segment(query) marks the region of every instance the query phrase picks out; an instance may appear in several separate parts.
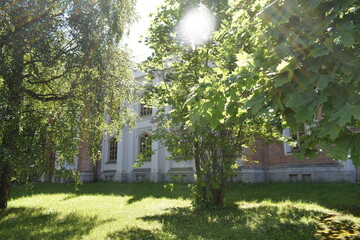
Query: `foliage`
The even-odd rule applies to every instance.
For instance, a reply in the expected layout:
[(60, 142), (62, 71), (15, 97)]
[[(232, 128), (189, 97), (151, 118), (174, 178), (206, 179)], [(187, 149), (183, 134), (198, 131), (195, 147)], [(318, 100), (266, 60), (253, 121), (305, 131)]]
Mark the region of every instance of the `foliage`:
[(307, 0), (275, 1), (252, 1), (240, 0), (235, 2), (229, 12), (232, 17), (229, 22), (223, 22), (221, 32), (229, 41), (242, 42), (237, 52), (237, 68), (231, 73), (231, 77), (243, 83), (238, 85), (236, 91), (240, 91), (245, 87), (255, 93), (247, 105), (253, 113), (271, 119), (281, 118), (283, 128), (289, 127), (295, 133), (305, 126), (309, 128), (302, 137), (300, 150), (296, 154), (301, 158), (316, 156), (319, 152), (324, 151), (332, 158), (346, 160), (349, 154), (355, 164), (360, 164), (360, 133), (354, 129), (360, 127), (360, 87), (359, 83), (360, 47), (360, 2), (356, 0), (341, 1), (329, 0), (305, 1)]
[(359, 234), (360, 220), (358, 201), (359, 185), (355, 184), (286, 183), (280, 184), (229, 184), (226, 198), (234, 202), (232, 206), (222, 210), (211, 210), (195, 211), (190, 208), (190, 193), (185, 184), (175, 184), (175, 190), (171, 192), (163, 188), (163, 184), (98, 182), (98, 183), (80, 185), (79, 191), (75, 191), (73, 187), (66, 184), (59, 184), (41, 183), (35, 184), (29, 189), (28, 185), (19, 186), (13, 189), (8, 211), (0, 212), (0, 239), (143, 239), (318, 239), (355, 238)]
[[(154, 49), (154, 53), (145, 64), (145, 69), (154, 77), (160, 73), (165, 80), (149, 92), (149, 102), (159, 109), (155, 120), (158, 124), (154, 135), (163, 140), (173, 159), (182, 156), (186, 159), (194, 158), (198, 183), (196, 189), (198, 193), (196, 200), (215, 201), (222, 198), (218, 190), (223, 188), (223, 181), (231, 175), (236, 157), (243, 155), (243, 149), (251, 145), (256, 138), (273, 135), (268, 126), (274, 124), (278, 129), (289, 128), (295, 133), (305, 128), (306, 132), (296, 144), (302, 144), (295, 154), (301, 159), (314, 157), (321, 152), (325, 152), (332, 158), (347, 160), (350, 149), (351, 158), (355, 164), (360, 163), (360, 135), (358, 131), (360, 98), (359, 89), (359, 11), (359, 1), (351, 0), (343, 2), (335, 1), (315, 1), (295, 0), (289, 1), (239, 0), (231, 2), (230, 8), (225, 0), (217, 5), (210, 1), (168, 1), (159, 10), (155, 17), (146, 43)], [(198, 45), (186, 45), (175, 30), (180, 22), (181, 17), (188, 8), (200, 2), (213, 11), (218, 20), (217, 31), (207, 43)], [(220, 197), (214, 197), (219, 193)]]
[[(133, 12), (134, 0), (59, 1), (33, 0), (19, 1), (9, 0), (0, 2), (0, 132), (1, 208), (5, 208), (10, 176), (16, 174), (27, 174), (30, 165), (35, 165), (34, 169), (44, 170), (44, 162), (53, 169), (53, 163), (48, 163), (54, 159), (57, 151), (60, 166), (65, 161), (71, 163), (81, 141), (88, 141), (90, 154), (94, 160), (99, 158), (101, 133), (106, 129), (115, 134), (129, 118), (130, 114), (124, 104), (126, 100), (130, 100), (133, 93), (132, 68), (126, 52), (119, 48), (119, 43), (126, 25), (133, 20)], [(110, 123), (104, 123), (104, 112), (108, 112)]]
[[(205, 6), (212, 11), (217, 18), (218, 28), (220, 28), (220, 21), (226, 21), (230, 17), (225, 13), (229, 6), (226, 1), (173, 1), (169, 0), (157, 11), (145, 41), (154, 51), (153, 55), (144, 63), (144, 69), (152, 79), (158, 75), (165, 80), (148, 90), (147, 103), (158, 109), (154, 120), (156, 127), (153, 138), (163, 141), (168, 150), (171, 154), (170, 159), (185, 160), (193, 159), (195, 163), (196, 174), (195, 205), (212, 204), (219, 206), (223, 204), (225, 189), (225, 182), (231, 177), (237, 167), (236, 161), (245, 156), (243, 151), (251, 151), (252, 143), (258, 138), (270, 135), (269, 124), (261, 118), (256, 118), (244, 108), (246, 101), (252, 94), (249, 90), (234, 91), (234, 80), (226, 76), (236, 68), (234, 50), (238, 48), (238, 42), (228, 43), (224, 42), (223, 36), (217, 35), (204, 44), (187, 44), (176, 30), (181, 22), (181, 18), (191, 7)], [(225, 95), (230, 92), (230, 96)]]

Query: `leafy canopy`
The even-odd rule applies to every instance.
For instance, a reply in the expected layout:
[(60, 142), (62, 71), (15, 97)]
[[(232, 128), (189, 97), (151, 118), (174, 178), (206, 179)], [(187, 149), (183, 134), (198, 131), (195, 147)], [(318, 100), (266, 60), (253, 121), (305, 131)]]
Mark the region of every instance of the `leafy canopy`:
[(186, 160), (193, 159), (196, 171), (195, 204), (200, 204), (221, 206), (224, 202), (225, 184), (229, 177), (233, 176), (234, 172), (237, 167), (236, 161), (243, 157), (245, 149), (250, 148), (256, 139), (270, 134), (268, 123), (261, 117), (255, 119), (253, 114), (247, 111), (245, 103), (252, 95), (251, 91), (235, 89), (236, 80), (228, 76), (236, 67), (236, 51), (239, 47), (239, 43), (230, 41), (219, 33), (214, 34), (207, 42), (198, 44), (186, 42), (176, 30), (181, 23), (182, 16), (186, 16), (188, 11), (195, 7), (208, 7), (217, 19), (216, 29), (221, 29), (221, 22), (230, 21), (230, 17), (227, 13), (229, 6), (227, 1), (175, 1), (169, 0), (157, 11), (145, 42), (154, 50), (154, 54), (144, 63), (145, 71), (149, 73), (150, 78), (160, 75), (165, 80), (148, 90), (148, 103), (156, 107), (157, 111), (154, 121), (156, 125), (153, 138), (163, 141), (171, 155), (169, 159)]
[(234, 1), (229, 13), (232, 17), (228, 24), (224, 22), (221, 32), (233, 41), (240, 42), (240, 47), (237, 51), (237, 67), (231, 74), (233, 79), (241, 79), (243, 83), (237, 88), (238, 92), (245, 87), (254, 93), (247, 105), (254, 114), (272, 119), (280, 118), (284, 128), (289, 127), (295, 132), (307, 125), (310, 133), (303, 136), (300, 150), (297, 154), (300, 158), (316, 156), (320, 151), (326, 151), (329, 156), (338, 159), (347, 160), (350, 151), (351, 158), (355, 164), (360, 164), (360, 135), (358, 129), (360, 125), (360, 71), (360, 30), (360, 2), (356, 0), (339, 1), (327, 0), (308, 1), (304, 0), (276, 1), (241, 1)]
[[(123, 124), (130, 119), (131, 115), (124, 102), (132, 99), (134, 83), (132, 75), (132, 65), (126, 52), (119, 47), (119, 42), (122, 38), (125, 27), (134, 20), (134, 8), (135, 0), (105, 0), (83, 1), (63, 0), (59, 1), (37, 0), (5, 0), (0, 2), (0, 168), (2, 176), (1, 189), (8, 184), (9, 177), (15, 170), (18, 174), (22, 171), (26, 172), (30, 165), (35, 164), (35, 169), (40, 169), (45, 157), (45, 147), (51, 152), (58, 151), (60, 161), (72, 162), (82, 140), (90, 143), (90, 155), (95, 159), (99, 158), (101, 138), (104, 129), (117, 134)], [(104, 112), (106, 112), (112, 121), (104, 122)]]

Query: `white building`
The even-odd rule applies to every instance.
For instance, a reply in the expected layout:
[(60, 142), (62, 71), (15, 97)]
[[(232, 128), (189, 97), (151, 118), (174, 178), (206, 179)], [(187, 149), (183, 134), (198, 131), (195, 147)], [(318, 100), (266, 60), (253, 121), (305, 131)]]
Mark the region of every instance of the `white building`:
[[(193, 180), (194, 169), (194, 165), (192, 161), (166, 160), (169, 155), (164, 146), (158, 141), (153, 141), (150, 146), (145, 146), (146, 139), (151, 136), (152, 129), (154, 125), (151, 121), (157, 109), (152, 109), (146, 108), (143, 104), (137, 103), (134, 107), (140, 118), (137, 122), (135, 128), (131, 129), (127, 126), (123, 128), (118, 142), (115, 137), (104, 134), (102, 146), (103, 157), (101, 163), (100, 178), (104, 180), (129, 181), (168, 181), (171, 177), (176, 175), (181, 181), (189, 181)], [(139, 153), (143, 153), (145, 147), (150, 147), (154, 150), (154, 154), (149, 157), (149, 161), (145, 161), (144, 165), (134, 169), (135, 162)], [(135, 71), (135, 79), (142, 84), (145, 80), (145, 74), (139, 71)], [(157, 84), (161, 79), (158, 77), (153, 80), (153, 84)]]
[[(102, 145), (103, 158), (94, 166), (87, 153), (87, 143), (83, 143), (80, 147), (81, 158), (76, 158), (75, 167), (79, 173), (82, 181), (91, 181), (95, 179), (121, 181), (151, 181), (155, 182), (176, 180), (185, 182), (194, 181), (194, 165), (193, 161), (167, 160), (169, 154), (159, 141), (153, 141), (149, 144), (145, 144), (147, 138), (151, 137), (152, 129), (155, 125), (151, 121), (155, 115), (156, 109), (150, 109), (139, 103), (134, 105), (135, 111), (139, 114), (139, 118), (134, 129), (126, 126), (122, 129), (122, 133), (119, 139), (115, 137), (104, 134)], [(247, 156), (250, 161), (246, 162), (241, 162), (236, 175), (232, 180), (237, 182), (300, 181), (313, 181), (336, 182), (340, 181), (353, 182), (360, 181), (360, 168), (355, 168), (351, 161), (338, 161), (322, 155), (313, 160), (308, 160), (300, 161), (294, 158), (291, 154), (292, 149), (287, 143), (267, 144), (263, 141), (259, 140), (256, 144), (256, 152)], [(138, 153), (143, 153), (145, 149), (151, 147), (155, 153), (149, 157), (149, 161), (145, 161), (143, 166), (135, 168), (134, 166)], [(145, 74), (136, 70), (135, 75), (136, 80), (143, 83), (145, 80)], [(158, 77), (153, 80), (154, 85), (163, 80)]]

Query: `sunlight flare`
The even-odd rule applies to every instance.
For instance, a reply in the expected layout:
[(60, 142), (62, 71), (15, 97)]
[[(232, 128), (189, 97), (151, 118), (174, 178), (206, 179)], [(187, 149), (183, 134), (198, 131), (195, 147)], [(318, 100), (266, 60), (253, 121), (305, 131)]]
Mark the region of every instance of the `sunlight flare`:
[(200, 44), (204, 43), (209, 40), (211, 36), (215, 29), (215, 17), (212, 12), (203, 5), (199, 5), (199, 6), (192, 8), (185, 13), (182, 17), (179, 23), (177, 30), (180, 36), (180, 41), (191, 45), (192, 46), (196, 46)]

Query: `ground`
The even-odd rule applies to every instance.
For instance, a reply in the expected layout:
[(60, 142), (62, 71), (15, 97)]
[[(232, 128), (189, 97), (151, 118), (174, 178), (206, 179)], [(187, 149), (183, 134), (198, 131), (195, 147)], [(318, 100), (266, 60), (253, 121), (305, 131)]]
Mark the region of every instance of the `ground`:
[(186, 184), (174, 184), (174, 191), (164, 188), (164, 184), (99, 182), (81, 185), (77, 191), (72, 185), (40, 183), (14, 187), (8, 210), (0, 213), (0, 239), (159, 239), (316, 239), (360, 239), (360, 184), (314, 184), (309, 183), (263, 184), (229, 184), (226, 195), (227, 207), (223, 210), (192, 210), (189, 189)]

